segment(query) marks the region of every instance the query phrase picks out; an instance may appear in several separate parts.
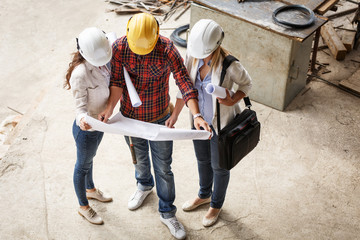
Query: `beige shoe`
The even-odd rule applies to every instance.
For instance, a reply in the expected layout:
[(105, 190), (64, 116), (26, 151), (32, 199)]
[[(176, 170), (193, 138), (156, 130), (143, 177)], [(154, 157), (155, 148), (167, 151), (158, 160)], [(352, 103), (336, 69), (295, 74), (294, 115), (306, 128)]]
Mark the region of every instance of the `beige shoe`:
[(212, 218), (206, 218), (205, 215), (202, 222), (203, 226), (207, 227), (211, 226), (216, 223), (218, 218), (221, 211), (221, 209), (220, 209), (216, 216), (215, 216)]
[(103, 224), (103, 221), (101, 217), (90, 207), (88, 209), (84, 210), (81, 208), (79, 208), (78, 213), (91, 223), (94, 224), (100, 225)]
[(195, 204), (191, 203), (194, 201), (186, 201), (183, 205), (182, 207), (183, 211), (190, 211), (195, 209), (200, 206), (211, 202), (211, 197), (210, 197), (206, 199), (202, 199), (205, 200), (199, 204)]
[(87, 199), (95, 199), (102, 202), (111, 202), (113, 200), (112, 197), (105, 194), (103, 192), (98, 189), (94, 190), (96, 191), (90, 192), (86, 192), (86, 195)]

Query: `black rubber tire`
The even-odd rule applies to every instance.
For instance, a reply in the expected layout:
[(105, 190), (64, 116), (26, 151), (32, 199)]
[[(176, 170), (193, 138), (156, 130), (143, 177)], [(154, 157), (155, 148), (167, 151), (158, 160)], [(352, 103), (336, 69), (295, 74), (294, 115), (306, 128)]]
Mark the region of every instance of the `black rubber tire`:
[(180, 35), (182, 33), (188, 30), (190, 25), (188, 24), (181, 26), (178, 28), (176, 28), (170, 36), (170, 38), (175, 44), (175, 45), (187, 48), (187, 44), (186, 40), (181, 38)]
[[(295, 28), (305, 28), (311, 26), (315, 21), (315, 16), (314, 12), (310, 9), (302, 5), (287, 5), (280, 7), (275, 10), (272, 15), (273, 20), (277, 23)], [(301, 24), (293, 23), (281, 20), (280, 20), (275, 16), (279, 13), (288, 10), (297, 10), (308, 13), (309, 17), (309, 19), (307, 23)]]

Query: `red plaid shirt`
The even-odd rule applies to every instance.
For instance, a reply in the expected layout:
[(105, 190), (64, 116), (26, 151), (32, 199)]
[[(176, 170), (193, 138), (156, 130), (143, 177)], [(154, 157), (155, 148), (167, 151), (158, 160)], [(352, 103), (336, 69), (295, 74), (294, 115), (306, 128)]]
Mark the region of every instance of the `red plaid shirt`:
[[(177, 85), (181, 92), (185, 103), (190, 99), (197, 99), (198, 93), (191, 82), (181, 56), (171, 41), (163, 36), (159, 36), (158, 42), (152, 52), (146, 55), (138, 55), (132, 52), (128, 45), (126, 35), (113, 43), (113, 56), (111, 62), (111, 71), (110, 86), (116, 86), (124, 89), (121, 104), (120, 110), (124, 116), (143, 121), (149, 122), (159, 117), (167, 108), (170, 102), (169, 89), (169, 77), (172, 72)], [(129, 74), (133, 84), (142, 102), (141, 106), (136, 108), (132, 107), (128, 92), (126, 87), (123, 70), (124, 65)]]

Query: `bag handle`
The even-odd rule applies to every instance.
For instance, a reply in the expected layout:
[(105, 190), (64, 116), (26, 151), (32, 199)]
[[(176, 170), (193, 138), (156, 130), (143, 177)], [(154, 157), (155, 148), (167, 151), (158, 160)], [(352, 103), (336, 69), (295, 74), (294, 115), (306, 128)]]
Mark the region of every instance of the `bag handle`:
[[(221, 73), (219, 86), (221, 86), (224, 80), (226, 73), (228, 67), (235, 61), (239, 61), (237, 58), (231, 55), (229, 55), (224, 58), (222, 67), (222, 71)], [(220, 126), (220, 105), (218, 99), (216, 103), (217, 115), (217, 125), (218, 133), (219, 133), (221, 129)], [(252, 105), (250, 101), (249, 97), (244, 97), (243, 99), (245, 103), (245, 105), (249, 110)]]

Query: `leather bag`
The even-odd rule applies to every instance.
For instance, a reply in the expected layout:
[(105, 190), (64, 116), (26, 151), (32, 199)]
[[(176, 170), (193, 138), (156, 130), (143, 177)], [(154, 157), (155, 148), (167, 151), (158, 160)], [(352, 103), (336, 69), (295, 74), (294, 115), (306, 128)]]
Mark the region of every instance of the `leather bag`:
[[(219, 164), (221, 168), (229, 170), (231, 169), (256, 147), (260, 139), (260, 123), (257, 119), (256, 112), (250, 109), (251, 105), (250, 99), (248, 97), (244, 97), (244, 101), (247, 108), (242, 111), (241, 113), (236, 115), (235, 118), (222, 129), (220, 127), (220, 105), (218, 101), (216, 102), (217, 113), (218, 141), (219, 159)], [(230, 66), (233, 61), (239, 61), (233, 56), (229, 55), (224, 59), (219, 86), (223, 83), (227, 68)]]

